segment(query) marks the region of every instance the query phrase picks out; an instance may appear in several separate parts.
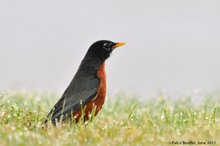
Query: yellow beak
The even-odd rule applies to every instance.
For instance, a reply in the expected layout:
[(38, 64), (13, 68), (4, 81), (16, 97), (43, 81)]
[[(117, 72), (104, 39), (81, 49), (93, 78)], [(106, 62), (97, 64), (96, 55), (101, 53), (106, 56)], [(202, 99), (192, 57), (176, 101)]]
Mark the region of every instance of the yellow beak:
[(124, 42), (116, 42), (114, 46), (113, 45), (113, 49), (118, 48), (116, 47), (122, 46), (126, 43)]

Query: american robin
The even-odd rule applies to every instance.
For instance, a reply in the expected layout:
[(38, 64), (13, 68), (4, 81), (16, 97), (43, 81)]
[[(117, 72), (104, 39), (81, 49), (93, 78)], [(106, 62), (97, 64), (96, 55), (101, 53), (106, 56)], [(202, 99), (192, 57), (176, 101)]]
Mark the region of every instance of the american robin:
[(105, 60), (110, 57), (110, 55), (114, 49), (125, 44), (124, 42), (114, 42), (106, 40), (101, 40), (92, 44), (88, 50), (77, 71), (74, 77), (62, 96), (54, 106), (47, 116), (45, 123), (50, 119), (55, 126), (57, 122), (68, 120), (67, 119), (73, 120), (77, 123), (82, 116), (85, 122), (88, 120), (90, 115), (94, 112), (94, 117), (100, 111), (105, 100), (106, 94), (106, 81), (105, 64)]

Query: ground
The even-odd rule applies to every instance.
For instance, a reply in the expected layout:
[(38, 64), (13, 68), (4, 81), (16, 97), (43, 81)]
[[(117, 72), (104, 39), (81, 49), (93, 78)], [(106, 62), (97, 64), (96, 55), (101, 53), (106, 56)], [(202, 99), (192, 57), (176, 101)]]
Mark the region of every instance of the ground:
[(190, 97), (183, 97), (176, 100), (171, 99), (166, 95), (157, 95), (159, 96), (147, 100), (139, 99), (138, 96), (131, 96), (123, 94), (118, 94), (108, 98), (98, 116), (85, 123), (59, 125), (55, 128), (50, 122), (47, 128), (42, 128), (42, 122), (44, 121), (47, 114), (59, 97), (57, 94), (47, 93), (41, 93), (22, 91), (8, 91), (10, 92), (5, 92), (0, 95), (0, 145), (18, 145), (27, 146), (33, 145), (51, 146), (49, 145), (57, 146), (61, 145), (92, 146), (100, 145), (101, 146), (134, 146), (139, 145), (147, 146), (186, 145), (211, 145), (220, 146), (220, 98), (219, 94), (208, 94), (201, 100), (199, 102), (194, 100)]

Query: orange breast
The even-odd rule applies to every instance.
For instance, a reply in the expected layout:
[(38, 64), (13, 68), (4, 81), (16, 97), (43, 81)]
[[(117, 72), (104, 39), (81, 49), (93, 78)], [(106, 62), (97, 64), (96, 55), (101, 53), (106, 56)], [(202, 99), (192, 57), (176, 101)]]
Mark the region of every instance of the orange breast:
[[(84, 121), (87, 121), (89, 119), (89, 115), (94, 111), (92, 110), (95, 110), (94, 113), (95, 111), (94, 115), (97, 115), (100, 110), (101, 110), (102, 106), (104, 103), (106, 95), (106, 78), (105, 65), (104, 63), (102, 64), (101, 65), (98, 70), (98, 76), (100, 80), (100, 84), (98, 88), (98, 92), (96, 97), (94, 97), (94, 99), (86, 104), (86, 107), (83, 108), (85, 108), (84, 115)], [(73, 117), (75, 117), (75, 121), (78, 122), (82, 114), (82, 111), (80, 110), (76, 112), (75, 112)]]

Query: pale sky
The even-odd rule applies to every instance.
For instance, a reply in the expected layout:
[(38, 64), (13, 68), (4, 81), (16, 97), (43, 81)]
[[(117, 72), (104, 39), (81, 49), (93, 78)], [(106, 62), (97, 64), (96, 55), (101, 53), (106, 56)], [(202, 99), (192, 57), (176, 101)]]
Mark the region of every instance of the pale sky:
[(204, 0), (129, 0), (114, 0), (110, 1), (100, 0), (81, 1), (67, 0), (63, 1), (59, 0), (39, 0), (35, 1), (25, 0), (0, 0), (0, 91), (6, 91), (10, 89), (27, 89), (29, 90), (63, 92), (72, 79), (81, 61), (90, 45), (97, 40), (106, 39), (114, 41), (125, 41), (126, 45), (117, 49), (107, 61), (106, 65), (108, 89), (109, 92), (115, 92), (123, 90), (129, 93), (135, 93), (143, 95), (156, 92), (161, 89), (165, 89), (170, 93), (174, 93), (183, 94), (187, 92), (200, 91), (208, 91), (211, 89), (220, 87), (220, 0), (214, 0), (210, 1)]

